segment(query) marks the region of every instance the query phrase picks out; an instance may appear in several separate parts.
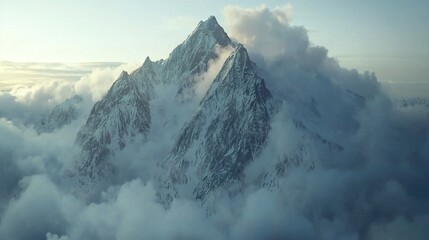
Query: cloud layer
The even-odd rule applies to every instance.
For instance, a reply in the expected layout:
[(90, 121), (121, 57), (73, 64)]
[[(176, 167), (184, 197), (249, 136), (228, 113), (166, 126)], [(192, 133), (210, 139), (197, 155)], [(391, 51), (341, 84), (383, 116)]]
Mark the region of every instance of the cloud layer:
[[(193, 105), (180, 105), (173, 101), (174, 89), (156, 88), (157, 95), (173, 97), (156, 99), (150, 104), (155, 109), (149, 140), (142, 147), (138, 139), (117, 155), (119, 162), (115, 165), (119, 173), (100, 194), (97, 201), (89, 203), (75, 196), (66, 177), (78, 158), (80, 149), (74, 145), (75, 135), (85, 119), (81, 118), (70, 125), (52, 133), (38, 135), (35, 131), (20, 125), (31, 111), (35, 113), (46, 111), (75, 93), (83, 96), (88, 107), (102, 97), (122, 70), (136, 68), (130, 65), (95, 70), (76, 82), (47, 82), (28, 87), (18, 87), (0, 95), (0, 239), (42, 239), (57, 240), (92, 239), (350, 239), (428, 239), (429, 209), (429, 130), (427, 112), (398, 109), (380, 87), (374, 74), (341, 68), (337, 61), (329, 57), (326, 48), (310, 45), (306, 29), (290, 25), (290, 6), (272, 9), (262, 6), (251, 9), (228, 5), (225, 11), (228, 32), (238, 41), (244, 43), (258, 67), (259, 74), (266, 80), (267, 86), (281, 106), (273, 121), (267, 149), (246, 171), (248, 184), (238, 195), (219, 197), (215, 212), (208, 216), (200, 202), (189, 199), (176, 199), (167, 210), (157, 201), (156, 165), (167, 153), (181, 124), (192, 115)], [(341, 145), (344, 150), (329, 154), (315, 146), (308, 146), (315, 168), (310, 171), (304, 164), (289, 171), (286, 177), (281, 179), (276, 190), (266, 190), (253, 183), (260, 169), (275, 164), (283, 149), (293, 149), (301, 143), (302, 132), (295, 127), (296, 122), (301, 122), (307, 129)], [(199, 93), (203, 94), (220, 64), (211, 61), (208, 72), (195, 77), (202, 79)], [(219, 63), (225, 57), (220, 52)]]
[[(83, 107), (88, 112), (95, 102), (99, 100), (103, 97), (122, 71), (131, 71), (137, 68), (138, 64), (123, 64), (113, 67), (99, 67), (99, 64), (92, 64), (88, 63), (82, 65), (79, 69), (93, 68), (90, 70), (85, 70), (88, 74), (84, 74), (77, 80), (71, 80), (63, 79), (61, 80), (49, 78), (27, 84), (19, 84), (15, 85), (8, 90), (0, 91), (0, 118), (4, 118), (15, 121), (16, 124), (22, 125), (35, 124), (31, 119), (37, 120), (40, 116), (45, 114), (50, 111), (53, 107), (63, 102), (74, 95), (78, 95), (84, 98)], [(47, 68), (50, 66), (42, 64), (42, 67)], [(56, 64), (61, 67), (61, 64)], [(26, 70), (30, 72), (33, 70)]]
[(122, 64), (120, 63), (111, 63), (107, 62), (101, 63), (94, 62), (82, 63), (43, 63), (21, 62), (16, 62), (0, 61), (0, 80), (2, 84), (0, 87), (0, 91), (8, 91), (15, 86), (20, 84), (28, 86), (42, 82), (55, 80), (60, 81), (75, 81), (80, 79), (82, 75), (90, 73), (94, 68), (114, 68)]

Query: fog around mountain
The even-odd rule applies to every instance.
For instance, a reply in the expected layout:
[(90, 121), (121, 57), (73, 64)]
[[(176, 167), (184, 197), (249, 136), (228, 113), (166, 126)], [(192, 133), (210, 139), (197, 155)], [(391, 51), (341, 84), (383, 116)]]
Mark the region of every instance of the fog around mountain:
[(128, 65), (95, 70), (78, 81), (50, 82), (0, 93), (0, 239), (346, 239), (427, 239), (429, 222), (429, 110), (427, 98), (397, 100), (386, 92), (374, 73), (346, 69), (329, 55), (328, 49), (312, 43), (304, 27), (292, 25), (289, 8), (269, 8), (263, 6), (255, 8), (228, 7), (225, 11), (226, 31), (211, 17), (201, 22), (185, 41), (164, 60), (146, 60), (141, 67)]

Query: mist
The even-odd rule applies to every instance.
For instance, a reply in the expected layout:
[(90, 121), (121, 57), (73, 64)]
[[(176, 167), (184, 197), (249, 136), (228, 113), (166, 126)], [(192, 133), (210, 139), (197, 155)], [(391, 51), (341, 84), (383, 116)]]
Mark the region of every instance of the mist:
[[(199, 103), (232, 50), (230, 46), (216, 51), (218, 58), (208, 63), (207, 71), (195, 75), (197, 98), (185, 103), (175, 101), (176, 89), (161, 85), (155, 88), (155, 97), (149, 102), (153, 111), (151, 128), (147, 136), (131, 140), (124, 149), (116, 153), (114, 165), (117, 174), (108, 179), (98, 191), (96, 200), (81, 199), (74, 191), (70, 176), (80, 157), (81, 148), (75, 144), (76, 134), (85, 122), (92, 106), (105, 95), (122, 70), (134, 70), (138, 65), (130, 64), (112, 68), (96, 69), (74, 82), (48, 81), (28, 87), (16, 87), (0, 94), (0, 239), (38, 239), (55, 240), (100, 239), (351, 239), (429, 239), (429, 211), (429, 112), (426, 108), (408, 109), (400, 108), (381, 84), (374, 73), (342, 68), (339, 62), (330, 56), (326, 48), (312, 44), (305, 27), (292, 25), (290, 5), (270, 9), (263, 5), (255, 8), (227, 6), (224, 11), (226, 23), (225, 30), (235, 41), (243, 44), (248, 50), (278, 107), (271, 121), (271, 128), (265, 148), (245, 170), (244, 187), (236, 194), (221, 193), (214, 204), (214, 211), (207, 211), (207, 206), (192, 198), (175, 198), (168, 209), (160, 202), (157, 191), (162, 160), (167, 158), (183, 125), (196, 113)], [(53, 107), (74, 95), (83, 97), (82, 108), (86, 110), (69, 125), (49, 133), (37, 133), (27, 119), (49, 112)], [(270, 178), (285, 157), (290, 155), (290, 166), (280, 178)]]

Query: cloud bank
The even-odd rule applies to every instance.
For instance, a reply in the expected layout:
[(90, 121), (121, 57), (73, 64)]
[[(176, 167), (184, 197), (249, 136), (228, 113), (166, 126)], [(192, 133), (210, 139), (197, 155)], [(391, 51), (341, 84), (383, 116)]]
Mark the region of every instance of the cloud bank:
[[(297, 167), (289, 171), (276, 190), (263, 189), (250, 182), (239, 194), (220, 198), (215, 212), (208, 216), (200, 202), (189, 199), (175, 199), (168, 210), (164, 208), (156, 196), (156, 178), (147, 175), (156, 170), (157, 157), (165, 153), (173, 141), (170, 135), (177, 131), (176, 124), (183, 123), (190, 111), (156, 100), (150, 104), (169, 107), (154, 114), (154, 125), (149, 134), (153, 140), (140, 147), (138, 140), (118, 156), (123, 160), (116, 166), (121, 175), (102, 191), (98, 200), (88, 203), (76, 197), (72, 192), (65, 177), (79, 154), (79, 149), (74, 144), (74, 137), (82, 122), (78, 122), (52, 133), (39, 135), (30, 129), (18, 126), (16, 122), (32, 107), (42, 112), (44, 102), (53, 105), (74, 94), (83, 95), (91, 104), (102, 97), (123, 68), (96, 70), (74, 83), (50, 83), (28, 88), (20, 88), (1, 94), (0, 139), (0, 239), (39, 239), (60, 240), (83, 239), (354, 239), (428, 239), (429, 211), (429, 136), (428, 115), (420, 111), (405, 111), (396, 107), (380, 87), (374, 74), (342, 69), (335, 59), (330, 58), (325, 48), (310, 44), (306, 30), (290, 24), (290, 6), (271, 9), (264, 6), (251, 9), (229, 6), (225, 11), (229, 34), (247, 47), (273, 95), (282, 105), (272, 125), (268, 151), (250, 166), (246, 178), (253, 179), (252, 169), (264, 167), (259, 161), (269, 164), (275, 163), (279, 149), (299, 145), (301, 136), (293, 124), (300, 120), (307, 128), (343, 146), (343, 150), (331, 155), (312, 147), (315, 167), (311, 172), (305, 167)], [(201, 93), (212, 76), (211, 72), (205, 74)], [(158, 89), (158, 94), (170, 95), (169, 89)], [(146, 166), (142, 158), (150, 160)]]
[(51, 81), (76, 81), (80, 79), (82, 75), (89, 74), (93, 69), (100, 68), (115, 68), (123, 63), (107, 62), (99, 63), (95, 62), (79, 63), (46, 63), (20, 62), (0, 61), (0, 80), (2, 84), (0, 87), (0, 91), (10, 91), (15, 86), (19, 84), (29, 86), (42, 82)]
[(75, 95), (83, 97), (85, 101), (82, 104), (84, 109), (86, 108), (88, 112), (95, 102), (101, 99), (106, 93), (116, 79), (123, 70), (131, 71), (137, 68), (138, 64), (123, 64), (113, 67), (101, 67), (97, 64), (92, 64), (88, 63), (82, 65), (83, 69), (87, 68), (96, 67), (76, 80), (70, 80), (64, 79), (60, 80), (54, 79), (45, 79), (27, 84), (18, 84), (13, 86), (10, 90), (0, 91), (0, 118), (5, 118), (11, 120), (20, 125), (34, 124), (31, 119), (38, 119), (42, 115), (47, 114), (55, 106), (63, 102), (67, 99)]

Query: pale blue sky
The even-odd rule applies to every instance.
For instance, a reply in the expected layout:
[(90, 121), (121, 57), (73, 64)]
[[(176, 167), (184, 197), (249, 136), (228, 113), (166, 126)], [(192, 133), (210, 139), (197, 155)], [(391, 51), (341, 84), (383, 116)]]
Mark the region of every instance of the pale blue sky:
[(263, 3), (272, 8), (290, 3), (293, 8), (293, 25), (302, 25), (309, 30), (310, 39), (314, 44), (324, 46), (329, 49), (330, 55), (337, 58), (343, 66), (376, 72), (381, 81), (422, 81), (429, 80), (426, 72), (429, 67), (429, 1), (423, 0), (408, 1), (394, 0), (363, 0), (359, 1), (341, 0), (258, 1), (254, 0), (242, 1), (230, 1), (220, 0), (212, 1), (192, 0), (176, 1), (172, 0), (146, 1), (129, 0), (125, 1), (91, 0), (58, 1), (50, 0), (0, 0), (0, 61), (31, 62), (142, 62), (148, 54), (153, 59), (165, 58), (174, 47), (185, 39), (199, 21), (213, 14), (217, 17), (221, 25), (224, 21), (223, 8), (228, 4), (246, 7), (255, 7)]

